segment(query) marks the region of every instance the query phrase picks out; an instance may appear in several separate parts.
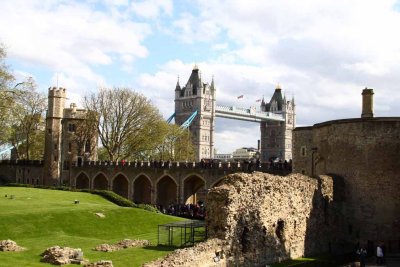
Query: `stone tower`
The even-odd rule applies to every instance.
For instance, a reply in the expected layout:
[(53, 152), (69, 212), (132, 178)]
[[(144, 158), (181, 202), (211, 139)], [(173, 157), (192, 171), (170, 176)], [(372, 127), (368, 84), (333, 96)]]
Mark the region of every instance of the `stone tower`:
[(372, 118), (373, 116), (373, 93), (374, 95), (373, 89), (371, 89), (365, 88), (362, 92), (362, 112), (361, 117), (364, 118)]
[(265, 112), (271, 112), (284, 115), (285, 121), (277, 122), (275, 121), (261, 122), (260, 126), (261, 134), (261, 161), (267, 161), (271, 158), (275, 157), (284, 160), (292, 160), (292, 131), (295, 127), (296, 119), (294, 99), (290, 100), (286, 100), (286, 97), (282, 94), (282, 90), (278, 85), (271, 99), (267, 104), (263, 98), (261, 105), (261, 110)]
[(184, 87), (181, 88), (178, 80), (175, 90), (175, 123), (181, 125), (197, 110), (197, 114), (189, 127), (192, 137), (193, 144), (195, 148), (195, 156), (197, 162), (203, 158), (214, 158), (214, 138), (216, 90), (213, 78), (211, 84), (206, 83), (202, 83), (200, 71), (195, 64), (189, 79)]
[(46, 116), (45, 150), (44, 151), (44, 178), (43, 185), (58, 185), (60, 180), (61, 145), (62, 129), (62, 124), (63, 112), (66, 96), (66, 88), (59, 88), (53, 87), (48, 89), (48, 108)]

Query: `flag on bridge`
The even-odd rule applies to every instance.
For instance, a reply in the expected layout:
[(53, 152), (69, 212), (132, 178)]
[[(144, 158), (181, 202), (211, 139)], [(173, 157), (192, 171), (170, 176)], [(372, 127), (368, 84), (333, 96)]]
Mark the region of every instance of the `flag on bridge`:
[(244, 97), (244, 95), (241, 95), (236, 98), (239, 99), (240, 99)]

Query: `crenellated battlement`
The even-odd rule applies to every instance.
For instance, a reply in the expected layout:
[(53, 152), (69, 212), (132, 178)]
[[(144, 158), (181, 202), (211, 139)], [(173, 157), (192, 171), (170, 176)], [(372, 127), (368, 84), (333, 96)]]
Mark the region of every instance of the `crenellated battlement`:
[(53, 97), (66, 98), (66, 88), (58, 87), (49, 87), (48, 90), (48, 97)]

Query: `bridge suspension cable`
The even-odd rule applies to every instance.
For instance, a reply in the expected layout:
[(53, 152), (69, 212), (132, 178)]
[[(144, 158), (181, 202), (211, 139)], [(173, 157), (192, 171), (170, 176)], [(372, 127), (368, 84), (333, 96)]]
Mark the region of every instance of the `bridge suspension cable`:
[(174, 112), (167, 120), (166, 122), (169, 123), (171, 122), (174, 117), (175, 117), (176, 113)]
[(0, 151), (0, 155), (1, 155), (9, 151), (13, 148), (15, 147), (11, 145), (7, 146), (5, 146), (7, 147), (1, 150)]
[(198, 112), (198, 110), (196, 110), (196, 111), (191, 114), (191, 115), (180, 127), (184, 129), (188, 128), (191, 124), (196, 116), (197, 116)]

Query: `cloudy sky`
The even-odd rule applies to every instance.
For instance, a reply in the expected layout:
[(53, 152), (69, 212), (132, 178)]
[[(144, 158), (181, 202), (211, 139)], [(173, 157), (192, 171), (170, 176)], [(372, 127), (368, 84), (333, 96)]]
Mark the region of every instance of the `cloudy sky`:
[[(256, 100), (262, 97), (269, 100), (278, 82), (288, 97), (294, 96), (296, 102), (297, 126), (304, 126), (328, 120), (361, 116), (361, 92), (366, 86), (375, 90), (375, 116), (400, 116), (400, 2), (392, 0), (265, 0), (219, 0), (207, 1), (185, 0), (157, 0), (139, 1), (117, 0), (58, 1), (54, 0), (0, 0), (0, 40), (8, 49), (8, 62), (19, 79), (30, 76), (34, 77), (44, 92), (49, 87), (58, 85), (67, 88), (70, 102), (79, 102), (84, 93), (95, 90), (100, 86), (120, 86), (129, 87), (144, 94), (157, 106), (166, 119), (174, 110), (174, 90), (178, 75), (182, 84), (186, 83), (194, 64), (199, 66), (204, 82), (210, 82), (213, 74), (217, 88), (217, 103), (247, 107), (257, 105)], [(216, 147), (219, 152), (230, 152), (241, 146), (256, 146), (260, 128), (257, 124), (223, 119), (217, 119)], [(237, 96), (244, 94), (244, 99), (237, 100)]]

